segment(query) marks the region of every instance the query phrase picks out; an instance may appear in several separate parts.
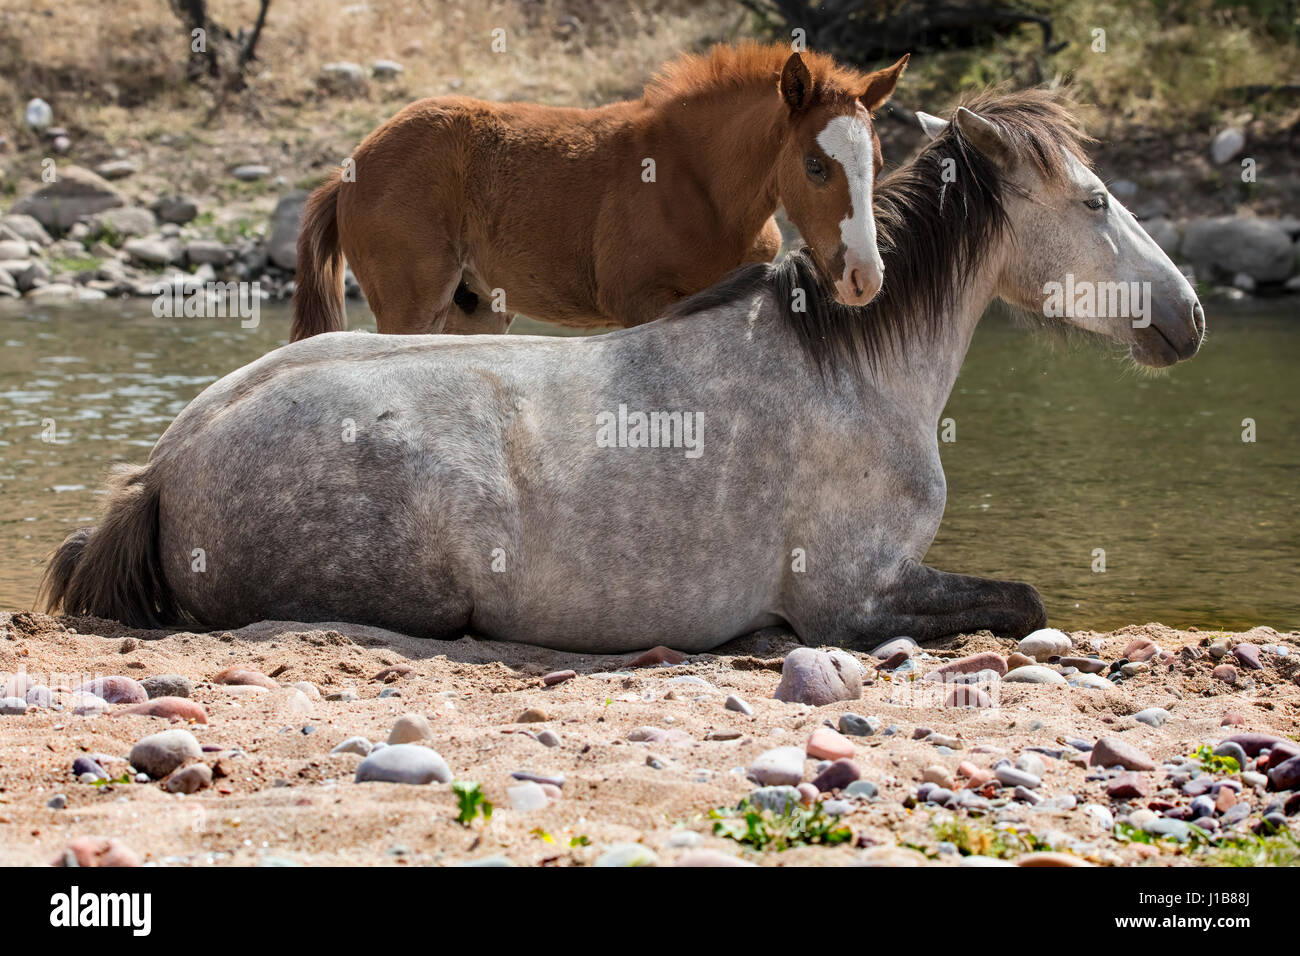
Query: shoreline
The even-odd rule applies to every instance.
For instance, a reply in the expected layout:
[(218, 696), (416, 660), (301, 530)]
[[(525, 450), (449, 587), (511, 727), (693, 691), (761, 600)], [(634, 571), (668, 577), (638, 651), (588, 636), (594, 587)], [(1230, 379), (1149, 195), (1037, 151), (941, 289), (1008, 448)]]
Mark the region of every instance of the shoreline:
[[(115, 839), (138, 862), (177, 865), (330, 864), (435, 865), (508, 860), (517, 865), (948, 865), (999, 864), (1185, 865), (1241, 863), (1259, 842), (1296, 864), (1264, 818), (1295, 827), (1300, 791), (1278, 789), (1269, 775), (1293, 749), (1300, 710), (1300, 631), (1200, 632), (1149, 624), (1069, 634), (1071, 668), (1052, 654), (1027, 665), (1014, 654), (1036, 648), (980, 633), (890, 652), (888, 660), (849, 650), (861, 669), (859, 695), (822, 704), (773, 699), (782, 676), (807, 655), (786, 631), (767, 629), (677, 662), (672, 654), (579, 655), (475, 638), (430, 642), (359, 625), (265, 622), (229, 632), (142, 631), (99, 620), (0, 611), (0, 673), (114, 676), (187, 695), (166, 705), (203, 723), (123, 713), (134, 705), (111, 704), (94, 716), (38, 707), (0, 717), (0, 780), (8, 800), (0, 815), (0, 864), (39, 865), (52, 862), (78, 837)], [(760, 850), (726, 836), (729, 810), (759, 789), (754, 774), (772, 786), (820, 779), (823, 820), (851, 834), (843, 843)], [(476, 784), (496, 811), (462, 826), (450, 784), (355, 783), (364, 745), (346, 740), (387, 741), (408, 745), (389, 756), (439, 757), (450, 779)], [(168, 729), (190, 733), (197, 749), (177, 770), (140, 782), (97, 785), (71, 771), (86, 757), (118, 781), (141, 739)], [(1192, 755), (1230, 739), (1273, 741), (1234, 773)], [(1214, 823), (1192, 829), (1187, 815), (1208, 792)], [(1100, 741), (1135, 767), (1093, 765)], [(958, 683), (921, 676), (944, 666), (971, 672)], [(949, 706), (951, 696), (986, 695), (988, 706)], [(1117, 683), (1104, 676), (1126, 652), (1131, 658)], [(1213, 674), (1231, 660), (1233, 681)]]

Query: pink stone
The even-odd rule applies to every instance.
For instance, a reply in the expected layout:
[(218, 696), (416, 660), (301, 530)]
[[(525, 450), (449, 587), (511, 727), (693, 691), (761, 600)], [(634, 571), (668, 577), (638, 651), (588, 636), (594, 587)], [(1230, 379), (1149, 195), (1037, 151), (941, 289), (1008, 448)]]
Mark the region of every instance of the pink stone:
[(801, 803), (805, 806), (810, 806), (815, 803), (819, 795), (819, 789), (810, 782), (803, 782), (798, 785), (797, 789), (800, 795)]
[(993, 706), (990, 697), (981, 688), (971, 685), (955, 685), (948, 688), (945, 700), (945, 707), (991, 708)]
[(275, 680), (259, 672), (247, 668), (231, 667), (218, 674), (213, 680), (218, 684), (246, 686), (255, 686), (270, 689), (276, 689), (279, 685)]
[(1236, 668), (1231, 665), (1225, 664), (1214, 667), (1211, 673), (1212, 677), (1228, 683), (1235, 683), (1237, 679), (1237, 673)]
[(208, 724), (207, 713), (204, 707), (196, 701), (178, 697), (159, 697), (142, 703), (134, 704), (117, 712), (117, 715), (131, 714), (167, 718), (171, 720), (186, 721)]
[(54, 861), (54, 865), (64, 865), (64, 857), (70, 853), (78, 867), (134, 867), (139, 865), (138, 857), (126, 846), (116, 839), (111, 839), (92, 837), (78, 837), (68, 842), (59, 858)]
[(1131, 662), (1145, 662), (1160, 652), (1159, 646), (1149, 638), (1141, 637), (1133, 640), (1126, 646), (1123, 656)]
[(1130, 799), (1146, 797), (1149, 793), (1149, 787), (1145, 781), (1139, 773), (1130, 771), (1119, 775), (1107, 786), (1107, 794), (1114, 799)]
[(1238, 711), (1231, 711), (1225, 714), (1221, 722), (1221, 726), (1239, 726), (1245, 723), (1244, 717)]
[[(1006, 658), (1005, 665), (1007, 669), (1014, 669), (1018, 667), (1032, 665), (1038, 663), (1035, 659), (1019, 652), (1013, 652)], [(1002, 672), (1005, 674), (1006, 670)]]
[(566, 670), (548, 673), (542, 679), (544, 686), (554, 686), (572, 679), (577, 676), (576, 672), (572, 670)]
[(943, 680), (945, 675), (954, 674), (971, 674), (986, 670), (994, 670), (1000, 677), (1007, 673), (1008, 665), (1001, 655), (991, 652), (982, 652), (949, 662), (926, 674), (926, 680)]
[(92, 694), (101, 698), (111, 704), (136, 703), (148, 700), (148, 694), (140, 683), (128, 677), (122, 676), (106, 676), (84, 683), (75, 689), (78, 692)]
[(805, 749), (808, 756), (817, 759), (835, 760), (853, 757), (855, 747), (843, 736), (836, 731), (828, 727), (820, 726), (810, 735)]
[(629, 666), (638, 668), (656, 666), (673, 666), (683, 663), (686, 659), (686, 655), (665, 646), (659, 645), (645, 652), (633, 660)]

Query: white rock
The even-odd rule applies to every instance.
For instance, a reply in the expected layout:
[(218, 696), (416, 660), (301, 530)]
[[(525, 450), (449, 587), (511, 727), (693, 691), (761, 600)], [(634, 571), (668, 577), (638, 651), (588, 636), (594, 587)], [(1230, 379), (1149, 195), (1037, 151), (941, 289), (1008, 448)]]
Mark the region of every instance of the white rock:
[(1053, 656), (1067, 656), (1072, 650), (1073, 646), (1069, 637), (1060, 630), (1052, 628), (1043, 628), (1028, 635), (1019, 642), (1017, 649), (1020, 653), (1042, 662)]

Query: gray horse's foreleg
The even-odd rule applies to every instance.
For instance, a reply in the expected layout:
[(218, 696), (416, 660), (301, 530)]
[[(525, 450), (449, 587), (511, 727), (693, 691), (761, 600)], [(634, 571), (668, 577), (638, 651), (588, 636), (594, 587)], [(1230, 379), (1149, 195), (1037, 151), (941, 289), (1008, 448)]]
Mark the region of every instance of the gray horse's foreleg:
[(874, 597), (863, 610), (859, 621), (849, 623), (850, 640), (863, 642), (889, 639), (894, 636), (907, 635), (919, 641), (987, 629), (998, 635), (1018, 639), (1046, 624), (1045, 608), (1037, 590), (1028, 584), (942, 572), (910, 560), (903, 565), (895, 580)]

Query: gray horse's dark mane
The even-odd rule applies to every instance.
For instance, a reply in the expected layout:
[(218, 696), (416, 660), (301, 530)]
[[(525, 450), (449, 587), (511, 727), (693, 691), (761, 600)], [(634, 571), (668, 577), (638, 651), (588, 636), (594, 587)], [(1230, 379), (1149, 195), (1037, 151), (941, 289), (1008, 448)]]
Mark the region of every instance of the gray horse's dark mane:
[[(715, 285), (679, 303), (669, 315), (688, 316), (726, 305), (764, 289), (768, 290), (805, 351), (824, 374), (844, 369), (861, 379), (865, 364), (877, 370), (882, 360), (918, 336), (933, 338), (986, 251), (1007, 232), (1008, 222), (1003, 203), (1008, 184), (1000, 168), (970, 144), (953, 122), (909, 164), (881, 178), (874, 195), (879, 247), (885, 267), (884, 285), (876, 298), (864, 307), (848, 307), (835, 301), (806, 249), (796, 249), (778, 263), (742, 266)], [(1088, 165), (1085, 147), (1088, 142), (1060, 93), (1038, 89), (1008, 94), (982, 94), (963, 105), (999, 126), (1011, 144), (1012, 154), (1033, 163), (1046, 181), (1058, 181), (1066, 175), (1063, 148)], [(796, 289), (803, 290), (803, 312), (794, 309)]]

